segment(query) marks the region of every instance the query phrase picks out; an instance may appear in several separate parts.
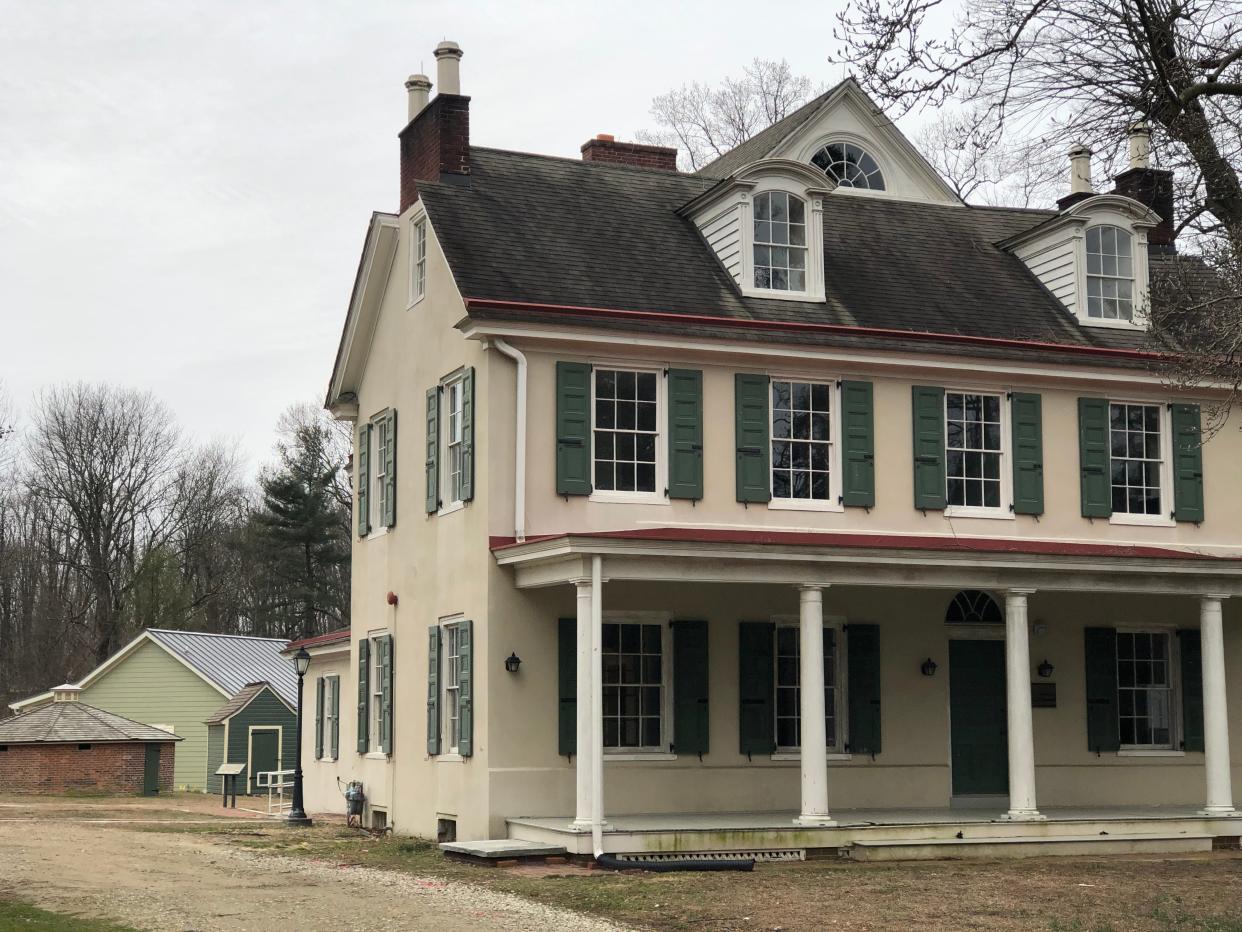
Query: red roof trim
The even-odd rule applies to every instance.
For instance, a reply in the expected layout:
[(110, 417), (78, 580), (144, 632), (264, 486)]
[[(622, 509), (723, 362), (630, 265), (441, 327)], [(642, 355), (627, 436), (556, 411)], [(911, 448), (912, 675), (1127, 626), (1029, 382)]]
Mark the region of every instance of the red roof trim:
[(1164, 354), (1148, 351), (1053, 343), (1041, 341), (853, 326), (848, 325), (790, 321), (765, 321), (729, 318), (707, 315), (645, 310), (641, 311), (583, 306), (561, 305), (466, 297), (465, 302), (468, 311), (473, 307), (501, 310), (525, 310), (569, 314), (592, 314), (625, 319), (674, 323), (691, 322), (750, 329), (818, 332), (900, 339), (910, 339), (1020, 349), (1052, 350), (1076, 354), (1140, 360), (1154, 360), (1164, 358)]
[(493, 551), (502, 551), (544, 540), (575, 538), (608, 539), (659, 542), (687, 542), (733, 544), (755, 544), (769, 546), (802, 546), (892, 550), (920, 550), (949, 552), (1030, 554), (1034, 555), (1216, 560), (1231, 561), (1240, 559), (1151, 546), (1060, 542), (1043, 540), (971, 538), (824, 532), (791, 532), (674, 528), (653, 528), (649, 529), (594, 532), (571, 532), (530, 537), (520, 545), (512, 537), (491, 537), (490, 546)]
[(346, 628), (314, 637), (291, 641), (285, 646), (284, 651), (295, 650), (304, 647), (308, 648), (348, 640), (351, 634), (351, 629)]

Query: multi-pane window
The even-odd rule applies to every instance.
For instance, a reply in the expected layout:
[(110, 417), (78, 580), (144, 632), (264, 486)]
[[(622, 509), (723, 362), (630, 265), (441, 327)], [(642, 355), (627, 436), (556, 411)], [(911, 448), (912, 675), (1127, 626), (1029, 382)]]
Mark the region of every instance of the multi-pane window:
[(442, 676), (444, 697), (443, 706), (443, 733), (446, 747), (449, 753), (457, 753), (460, 731), (460, 676), (461, 664), (460, 641), (461, 626), (457, 625), (447, 625), (443, 628), (442, 649)]
[(1134, 282), (1132, 236), (1126, 231), (1113, 225), (1102, 225), (1089, 228), (1086, 233), (1087, 281), (1087, 311), (1090, 318), (1129, 321), (1133, 318), (1133, 292)]
[(664, 677), (662, 625), (653, 623), (604, 623), (602, 632), (603, 726), (603, 744), (605, 748), (658, 749), (663, 747), (662, 724)]
[(1111, 403), (1110, 411), (1112, 512), (1135, 515), (1161, 515), (1161, 480), (1162, 464), (1160, 407), (1155, 405)]
[(604, 491), (655, 493), (656, 489), (658, 422), (658, 375), (654, 372), (596, 369), (594, 375), (594, 489)]
[(373, 485), (371, 527), (381, 527), (383, 523), (383, 516), (386, 512), (389, 487), (386, 479), (389, 418), (381, 417), (373, 422), (371, 435), (374, 439), (372, 453), (370, 460), (373, 477)]
[(828, 501), (830, 497), (831, 426), (830, 422), (831, 386), (827, 384), (778, 380), (771, 382), (771, 458), (773, 498)]
[[(799, 627), (791, 625), (777, 625), (776, 630), (775, 660), (776, 664), (775, 688), (776, 744), (781, 751), (801, 748), (800, 713), (800, 668)], [(826, 735), (826, 746), (830, 749), (840, 748), (838, 707), (839, 677), (836, 629), (825, 627), (823, 634)]]
[(445, 443), (447, 468), (445, 472), (446, 485), (444, 498), (450, 505), (462, 502), (463, 462), (463, 415), (464, 381), (458, 377), (445, 385), (444, 393), (446, 413), (445, 422)]
[(426, 219), (422, 218), (415, 224), (412, 260), (413, 264), (411, 296), (413, 301), (421, 299), (425, 293), (426, 279)]
[(370, 666), (369, 682), (372, 695), (370, 705), (371, 718), (370, 731), (371, 751), (382, 751), (381, 736), (383, 717), (383, 684), (384, 680), (381, 656), (382, 643), (386, 635), (371, 639), (369, 652)]
[(1173, 689), (1171, 675), (1171, 638), (1167, 632), (1118, 632), (1117, 639), (1119, 735), (1122, 746), (1153, 748), (1172, 748)]
[(753, 251), (754, 261), (754, 287), (759, 288), (786, 291), (805, 291), (807, 254), (806, 245), (806, 207), (802, 199), (782, 191), (771, 191), (757, 194), (753, 200), (754, 220)]
[(851, 143), (840, 142), (827, 144), (812, 157), (811, 162), (822, 170), (842, 187), (885, 191), (885, 181), (881, 170), (872, 156), (860, 147)]
[(1001, 399), (1000, 395), (946, 392), (946, 499), (949, 506), (1000, 508), (1002, 503), (1001, 459), (1002, 449)]

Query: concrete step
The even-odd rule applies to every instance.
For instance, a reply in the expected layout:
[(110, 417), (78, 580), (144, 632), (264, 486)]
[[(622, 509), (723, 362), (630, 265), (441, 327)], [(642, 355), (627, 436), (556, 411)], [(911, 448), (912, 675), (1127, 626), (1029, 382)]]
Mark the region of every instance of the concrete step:
[(1069, 835), (924, 839), (920, 840), (856, 840), (851, 846), (842, 849), (843, 856), (860, 861), (932, 860), (954, 858), (1017, 858), (1064, 855), (1126, 854), (1145, 853), (1157, 854), (1208, 851), (1212, 850), (1213, 839), (1211, 835), (1178, 833), (1174, 834), (1151, 834)]
[(505, 865), (535, 861), (547, 863), (549, 859), (566, 859), (567, 849), (563, 846), (513, 839), (482, 840), (440, 843), (439, 847), (450, 856), (478, 863), (484, 863), (492, 865)]

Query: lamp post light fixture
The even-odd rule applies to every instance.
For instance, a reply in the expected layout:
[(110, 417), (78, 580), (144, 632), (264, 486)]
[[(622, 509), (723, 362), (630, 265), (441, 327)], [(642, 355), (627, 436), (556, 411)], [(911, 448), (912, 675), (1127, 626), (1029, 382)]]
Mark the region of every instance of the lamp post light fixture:
[(1037, 672), (1040, 677), (1046, 679), (1050, 678), (1054, 671), (1054, 666), (1045, 658), (1037, 668)]
[(510, 673), (517, 673), (522, 662), (515, 652), (511, 652), (508, 658), (505, 659), (504, 664), (506, 671)]
[(937, 669), (937, 665), (930, 657), (923, 662), (920, 668), (922, 675), (930, 677), (934, 676)]
[(292, 805), (286, 820), (288, 824), (296, 826), (310, 826), (313, 822), (305, 813), (303, 795), (302, 745), (303, 721), (302, 717), (303, 701), (303, 680), (310, 666), (311, 656), (303, 646), (293, 657), (298, 679), (297, 694), (294, 783)]

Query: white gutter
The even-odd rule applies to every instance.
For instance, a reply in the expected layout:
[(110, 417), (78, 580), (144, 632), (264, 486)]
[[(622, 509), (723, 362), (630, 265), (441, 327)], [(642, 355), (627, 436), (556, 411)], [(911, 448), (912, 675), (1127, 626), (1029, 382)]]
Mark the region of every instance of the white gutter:
[(592, 647), (592, 685), (591, 694), (592, 736), (591, 759), (592, 781), (592, 802), (591, 825), (594, 857), (598, 860), (604, 853), (602, 843), (603, 803), (603, 755), (602, 728), (603, 714), (602, 691), (602, 557), (595, 555), (591, 561), (592, 596), (591, 607)]
[(523, 353), (513, 347), (500, 337), (493, 337), (491, 343), (502, 353), (516, 362), (515, 439), (514, 518), (514, 534), (517, 542), (524, 542), (526, 538), (525, 523), (525, 483), (527, 427), (527, 360)]

